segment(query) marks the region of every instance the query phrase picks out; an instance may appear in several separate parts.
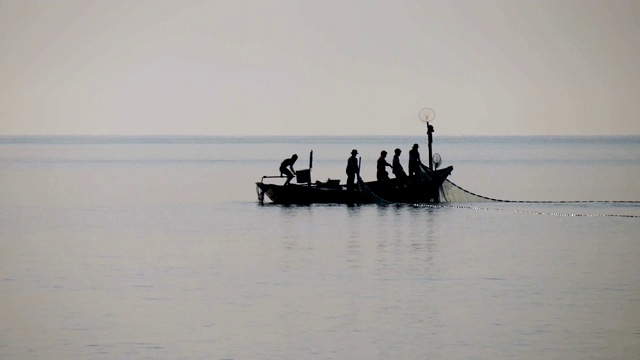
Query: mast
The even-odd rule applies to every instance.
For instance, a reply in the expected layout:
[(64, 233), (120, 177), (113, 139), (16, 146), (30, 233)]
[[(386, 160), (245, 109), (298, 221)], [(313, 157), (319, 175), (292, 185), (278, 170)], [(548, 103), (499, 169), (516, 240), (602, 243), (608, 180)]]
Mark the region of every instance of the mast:
[(427, 127), (428, 143), (429, 163), (429, 169), (434, 171), (433, 166), (432, 143), (433, 142), (432, 135), (433, 131), (434, 133), (434, 129), (432, 125), (430, 125), (427, 121)]

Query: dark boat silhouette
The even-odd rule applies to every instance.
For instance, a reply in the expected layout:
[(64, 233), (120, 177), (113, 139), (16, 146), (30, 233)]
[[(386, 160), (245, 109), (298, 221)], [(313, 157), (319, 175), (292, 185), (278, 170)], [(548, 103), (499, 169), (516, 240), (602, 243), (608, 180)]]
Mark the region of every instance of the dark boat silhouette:
[[(408, 177), (409, 184), (404, 184), (396, 179), (392, 179), (384, 181), (371, 181), (367, 182), (358, 177), (358, 182), (353, 191), (348, 191), (345, 184), (339, 184), (339, 180), (329, 180), (325, 182), (316, 181), (315, 183), (280, 185), (264, 182), (264, 180), (274, 176), (265, 176), (257, 184), (259, 201), (264, 204), (264, 196), (268, 197), (274, 204), (368, 204), (372, 203), (385, 204), (398, 203), (407, 204), (440, 203), (440, 188), (453, 169), (452, 165), (443, 169), (431, 170), (424, 166), (420, 175)], [(298, 174), (303, 173), (297, 181), (304, 180), (306, 170), (299, 170)]]
[(353, 190), (349, 190), (337, 180), (327, 180), (327, 182), (311, 181), (311, 170), (313, 162), (313, 152), (310, 152), (309, 169), (296, 171), (296, 184), (280, 185), (269, 183), (265, 183), (265, 179), (281, 178), (284, 176), (263, 176), (260, 182), (256, 182), (259, 203), (263, 204), (265, 195), (275, 204), (312, 204), (316, 203), (329, 204), (367, 204), (371, 203), (386, 204), (396, 203), (409, 204), (440, 203), (440, 191), (444, 182), (453, 170), (453, 166), (437, 169), (441, 161), (440, 154), (432, 154), (432, 135), (434, 128), (430, 123), (435, 117), (435, 112), (428, 107), (419, 112), (418, 118), (427, 125), (429, 160), (429, 166), (420, 164), (418, 174), (408, 177), (406, 182), (394, 179), (379, 181), (365, 181), (357, 174), (357, 185)]

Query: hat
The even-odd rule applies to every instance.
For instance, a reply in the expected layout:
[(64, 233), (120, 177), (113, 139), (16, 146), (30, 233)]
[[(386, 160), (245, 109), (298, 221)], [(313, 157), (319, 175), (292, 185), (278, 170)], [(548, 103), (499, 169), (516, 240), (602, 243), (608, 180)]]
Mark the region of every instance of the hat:
[(418, 144), (414, 144), (413, 147), (414, 148), (418, 148), (419, 147)]
[(354, 148), (351, 152), (352, 155), (354, 155), (358, 154), (358, 151), (355, 149)]

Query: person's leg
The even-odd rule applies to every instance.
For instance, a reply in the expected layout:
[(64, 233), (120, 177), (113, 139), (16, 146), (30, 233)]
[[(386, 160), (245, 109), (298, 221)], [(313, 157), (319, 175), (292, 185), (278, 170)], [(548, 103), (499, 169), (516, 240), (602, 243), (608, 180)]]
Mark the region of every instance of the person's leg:
[(293, 177), (294, 177), (292, 173), (287, 169), (281, 169), (282, 173), (286, 176), (287, 176), (287, 179), (284, 185), (289, 185), (290, 182)]

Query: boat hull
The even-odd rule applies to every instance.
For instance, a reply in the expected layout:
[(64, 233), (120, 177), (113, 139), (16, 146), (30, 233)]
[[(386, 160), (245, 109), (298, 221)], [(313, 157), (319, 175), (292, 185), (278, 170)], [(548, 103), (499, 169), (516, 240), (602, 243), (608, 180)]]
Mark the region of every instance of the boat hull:
[(256, 183), (259, 193), (259, 198), (262, 203), (265, 195), (275, 204), (362, 204), (377, 203), (381, 204), (398, 203), (412, 204), (427, 203), (438, 203), (440, 190), (442, 184), (452, 171), (454, 167), (449, 167), (434, 171), (428, 170), (421, 175), (410, 178), (407, 183), (402, 184), (396, 179), (385, 181), (359, 182), (354, 191), (348, 191), (344, 185), (332, 186), (326, 186), (320, 183), (314, 184), (303, 184), (277, 185), (260, 182)]

